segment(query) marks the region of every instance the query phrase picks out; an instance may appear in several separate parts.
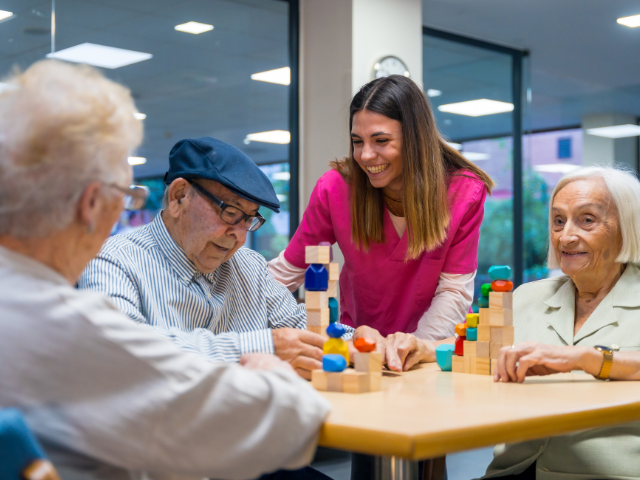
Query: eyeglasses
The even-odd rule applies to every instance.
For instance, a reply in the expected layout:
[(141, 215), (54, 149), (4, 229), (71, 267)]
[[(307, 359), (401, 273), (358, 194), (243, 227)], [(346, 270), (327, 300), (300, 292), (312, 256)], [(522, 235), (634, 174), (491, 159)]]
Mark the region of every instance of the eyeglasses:
[(260, 228), (265, 222), (267, 220), (258, 213), (251, 215), (245, 213), (238, 208), (225, 203), (213, 195), (197, 183), (188, 179), (187, 180), (195, 190), (214, 204), (221, 209), (219, 216), (224, 222), (230, 225), (236, 225), (243, 220), (247, 231), (254, 232)]
[(129, 211), (139, 210), (143, 208), (149, 195), (149, 190), (147, 187), (138, 185), (131, 185), (127, 188), (114, 184), (108, 184), (108, 186), (119, 190), (125, 194), (124, 201), (124, 208)]

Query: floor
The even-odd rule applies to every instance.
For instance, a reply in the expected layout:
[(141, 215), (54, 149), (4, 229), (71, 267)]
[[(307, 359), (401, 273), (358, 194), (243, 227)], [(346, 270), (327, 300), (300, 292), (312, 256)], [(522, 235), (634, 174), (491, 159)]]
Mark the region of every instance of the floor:
[[(481, 477), (484, 473), (493, 456), (493, 448), (485, 448), (449, 455), (447, 457), (447, 472), (448, 480), (469, 480)], [(351, 465), (350, 454), (347, 452), (323, 448), (319, 448), (311, 466), (334, 480), (350, 480), (350, 469)]]

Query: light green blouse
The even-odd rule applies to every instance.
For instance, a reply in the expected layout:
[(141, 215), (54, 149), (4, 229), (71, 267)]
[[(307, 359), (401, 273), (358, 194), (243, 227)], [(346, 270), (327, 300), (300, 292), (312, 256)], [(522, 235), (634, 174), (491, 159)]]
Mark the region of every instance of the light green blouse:
[[(615, 286), (597, 307), (574, 337), (575, 287), (568, 275), (525, 284), (514, 292), (514, 310), (515, 342), (533, 341), (553, 345), (570, 345), (587, 346), (604, 345), (624, 351), (640, 351), (640, 270), (637, 266), (629, 264)], [(627, 424), (584, 431), (566, 435), (515, 444), (497, 445), (494, 451), (494, 459), (487, 469), (486, 479), (521, 473), (537, 459), (536, 480), (619, 479), (640, 479), (640, 421)]]

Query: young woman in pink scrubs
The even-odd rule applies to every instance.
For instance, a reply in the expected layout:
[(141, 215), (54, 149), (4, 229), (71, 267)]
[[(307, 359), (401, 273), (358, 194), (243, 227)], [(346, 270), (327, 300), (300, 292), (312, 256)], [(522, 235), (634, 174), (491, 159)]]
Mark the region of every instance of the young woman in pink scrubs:
[(351, 151), (349, 157), (332, 163), (332, 169), (319, 179), (299, 227), (285, 251), (270, 263), (271, 274), (293, 291), (304, 282), (305, 247), (325, 241), (338, 244), (346, 260), (340, 276), (341, 323), (357, 328), (355, 336), (372, 336), (385, 345), (388, 368), (405, 371), (419, 361), (435, 361), (434, 342), (454, 336), (454, 325), (463, 321), (473, 299), (473, 282), (477, 266), (478, 245), (485, 198), (494, 184), (487, 174), (446, 144), (438, 132), (430, 106), (422, 90), (411, 80), (402, 76), (393, 75), (367, 83), (353, 98), (350, 109)]

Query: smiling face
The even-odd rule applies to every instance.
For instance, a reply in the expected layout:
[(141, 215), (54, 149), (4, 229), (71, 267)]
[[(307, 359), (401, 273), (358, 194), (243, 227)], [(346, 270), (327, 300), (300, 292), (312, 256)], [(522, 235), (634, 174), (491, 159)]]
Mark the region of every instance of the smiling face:
[(353, 117), (351, 136), (353, 145), (353, 158), (367, 175), (372, 185), (376, 188), (386, 188), (396, 191), (400, 191), (403, 185), (402, 172), (402, 124), (398, 121), (389, 118), (383, 115), (366, 110), (359, 110)]
[(557, 253), (561, 270), (572, 278), (577, 275), (603, 276), (620, 268), (620, 264), (615, 261), (621, 249), (622, 239), (617, 210), (603, 178), (588, 178), (574, 181), (568, 184), (557, 193), (552, 203), (552, 228), (550, 240)]
[[(170, 185), (169, 204), (165, 216), (163, 211), (163, 219), (171, 235), (200, 272), (205, 274), (213, 272), (223, 263), (229, 260), (238, 249), (245, 243), (247, 232), (246, 224), (242, 221), (236, 225), (229, 225), (220, 218), (220, 208), (199, 193), (185, 179), (177, 179)], [(196, 182), (213, 195), (224, 202), (237, 208), (250, 215), (258, 212), (259, 205), (242, 198), (232, 192), (217, 182), (198, 178)]]

